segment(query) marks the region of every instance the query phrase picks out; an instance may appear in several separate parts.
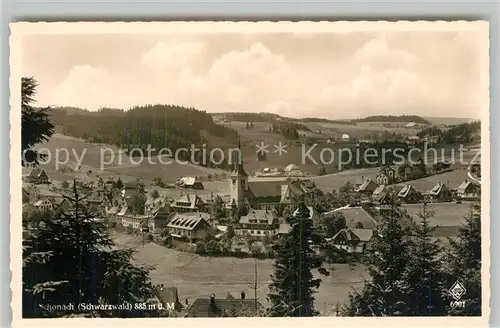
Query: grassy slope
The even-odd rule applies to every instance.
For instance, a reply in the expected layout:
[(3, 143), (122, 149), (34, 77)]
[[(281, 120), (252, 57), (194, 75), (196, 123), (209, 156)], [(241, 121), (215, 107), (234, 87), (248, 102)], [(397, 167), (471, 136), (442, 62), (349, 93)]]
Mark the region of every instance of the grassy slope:
[[(220, 258), (209, 258), (187, 253), (177, 252), (152, 243), (142, 246), (142, 238), (125, 235), (116, 235), (116, 241), (121, 246), (131, 246), (137, 249), (136, 259), (137, 263), (145, 263), (156, 266), (156, 270), (151, 275), (154, 282), (178, 288), (181, 302), (187, 298), (191, 304), (198, 297), (206, 298), (213, 293), (218, 297), (224, 298), (228, 292), (236, 296), (243, 290), (249, 297), (253, 297), (253, 291), (249, 286), (254, 280), (254, 259)], [(338, 303), (345, 302), (351, 289), (362, 286), (363, 277), (367, 275), (363, 266), (357, 265), (351, 269), (348, 265), (333, 265), (334, 271), (327, 277), (323, 277), (323, 282), (316, 296), (315, 307), (321, 312), (326, 308), (328, 313)], [(266, 298), (270, 276), (273, 270), (272, 265), (272, 260), (258, 260), (257, 271), (259, 288), (258, 293), (258, 300), (267, 305)]]

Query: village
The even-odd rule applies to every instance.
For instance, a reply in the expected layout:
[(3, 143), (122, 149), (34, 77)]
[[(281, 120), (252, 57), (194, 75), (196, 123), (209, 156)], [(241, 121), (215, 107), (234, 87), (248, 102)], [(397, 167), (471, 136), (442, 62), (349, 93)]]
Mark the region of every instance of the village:
[[(161, 192), (153, 188), (146, 190), (144, 182), (138, 181), (123, 183), (120, 179), (98, 180), (83, 186), (86, 196), (84, 201), (97, 217), (106, 221), (110, 228), (129, 233), (142, 233), (147, 241), (154, 241), (179, 249), (210, 255), (233, 254), (272, 257), (268, 247), (282, 235), (288, 233), (290, 226), (287, 222), (287, 216), (293, 215), (300, 200), (308, 204), (311, 219), (318, 230), (324, 230), (321, 222), (330, 216), (340, 214), (346, 218), (346, 227), (333, 236), (329, 236), (329, 242), (336, 247), (352, 253), (364, 252), (377, 226), (377, 216), (383, 214), (388, 205), (387, 194), (390, 189), (397, 194), (398, 204), (413, 216), (422, 212), (425, 203), (429, 211), (436, 211), (435, 217), (448, 216), (450, 206), (462, 216), (470, 211), (470, 203), (480, 200), (480, 186), (472, 180), (465, 180), (456, 186), (449, 186), (444, 182), (439, 182), (429, 190), (417, 190), (411, 183), (412, 176), (417, 170), (421, 176), (422, 166), (405, 164), (396, 169), (389, 166), (381, 166), (375, 180), (369, 179), (338, 191), (351, 196), (349, 204), (340, 208), (328, 208), (322, 212), (317, 210), (313, 202), (328, 202), (327, 197), (311, 180), (291, 174), (286, 179), (278, 181), (250, 181), (242, 162), (234, 168), (227, 181), (229, 195), (209, 194), (201, 195), (197, 192), (205, 187), (193, 177), (181, 178), (175, 187), (176, 195)], [(71, 190), (68, 182), (51, 181), (44, 169), (34, 168), (23, 179), (23, 214), (28, 215), (33, 211), (53, 210), (64, 206), (67, 201), (62, 195)], [(435, 237), (449, 237), (451, 229), (460, 225), (460, 216), (440, 224), (446, 226), (446, 235)], [(440, 162), (434, 166), (434, 170), (446, 170), (450, 166)], [(391, 185), (408, 180), (407, 184)]]

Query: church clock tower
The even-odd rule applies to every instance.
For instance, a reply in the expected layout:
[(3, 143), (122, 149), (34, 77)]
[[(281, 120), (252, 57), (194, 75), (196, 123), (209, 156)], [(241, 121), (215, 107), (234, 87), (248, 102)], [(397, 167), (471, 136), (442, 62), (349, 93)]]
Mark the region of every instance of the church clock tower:
[(245, 205), (246, 196), (248, 192), (249, 188), (248, 183), (248, 175), (245, 171), (243, 165), (243, 157), (242, 155), (240, 141), (238, 139), (238, 157), (235, 161), (233, 158), (234, 166), (233, 170), (230, 176), (230, 205), (239, 209), (243, 208)]

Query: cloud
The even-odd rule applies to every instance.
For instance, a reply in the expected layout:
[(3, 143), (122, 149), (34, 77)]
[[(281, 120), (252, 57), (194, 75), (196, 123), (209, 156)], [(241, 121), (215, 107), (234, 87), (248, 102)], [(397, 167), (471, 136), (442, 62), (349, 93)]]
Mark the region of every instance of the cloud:
[(160, 41), (151, 49), (142, 55), (141, 63), (147, 67), (155, 69), (179, 69), (189, 64), (191, 60), (197, 56), (199, 56), (205, 51), (205, 45), (199, 41), (185, 41), (177, 43), (169, 43), (162, 41)]
[(66, 78), (55, 87), (50, 98), (50, 103), (55, 104), (73, 106), (77, 106), (85, 108), (97, 108), (105, 106), (112, 106), (111, 100), (113, 96), (109, 87), (113, 82), (112, 78), (106, 70), (100, 67), (93, 67), (89, 65), (79, 65), (71, 68)]
[(211, 96), (219, 99), (218, 110), (225, 107), (233, 107), (237, 105), (247, 110), (255, 110), (262, 111), (267, 103), (279, 98), (288, 97), (293, 94), (293, 89), (300, 85), (289, 64), (283, 56), (273, 53), (262, 43), (258, 42), (241, 51), (232, 51), (223, 54), (213, 62), (205, 75), (201, 76), (194, 76), (190, 70), (183, 72), (178, 86), (181, 94), (187, 96), (182, 101), (189, 101), (194, 98), (196, 102), (201, 102), (211, 106), (217, 106), (214, 102), (203, 98)]
[[(376, 114), (406, 114), (427, 111), (425, 115), (454, 115), (467, 116), (477, 114), (480, 80), (477, 34), (433, 34), (413, 32), (409, 34), (397, 33), (332, 36), (290, 35), (282, 42), (273, 42), (274, 35), (242, 37), (235, 41), (231, 38), (194, 36), (190, 39), (173, 38), (156, 42), (151, 48), (135, 49), (134, 57), (125, 51), (120, 61), (128, 65), (110, 65), (111, 58), (98, 63), (96, 58), (85, 60), (85, 52), (80, 50), (67, 58), (66, 66), (71, 68), (62, 80), (58, 80), (45, 68), (38, 78), (42, 82), (39, 99), (45, 104), (74, 105), (94, 110), (104, 106), (127, 108), (131, 106), (152, 103), (166, 103), (190, 106), (209, 111), (234, 111), (271, 112), (289, 116), (309, 116), (339, 118), (355, 117)], [(323, 41), (334, 38), (335, 42), (327, 45)], [(80, 66), (76, 63), (94, 63)]]

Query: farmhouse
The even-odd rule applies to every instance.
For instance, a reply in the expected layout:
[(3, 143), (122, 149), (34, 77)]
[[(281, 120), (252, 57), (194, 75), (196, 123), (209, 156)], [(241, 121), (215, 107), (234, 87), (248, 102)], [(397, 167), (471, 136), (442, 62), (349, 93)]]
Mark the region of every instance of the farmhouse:
[(330, 241), (336, 248), (344, 250), (350, 253), (363, 253), (366, 251), (371, 249), (371, 241), (375, 230), (369, 229), (346, 228), (341, 230), (337, 234), (332, 237)]
[(356, 190), (356, 192), (362, 196), (364, 199), (369, 198), (378, 187), (376, 183), (370, 179), (362, 183)]
[(458, 199), (467, 200), (475, 200), (479, 199), (480, 195), (480, 186), (473, 184), (471, 181), (465, 180), (459, 186), (456, 191), (456, 195)]
[(29, 174), (25, 177), (25, 181), (29, 183), (39, 184), (48, 183), (49, 183), (49, 178), (45, 171), (43, 169), (37, 168), (32, 168)]
[(398, 193), (398, 198), (401, 202), (409, 204), (413, 203), (417, 203), (421, 201), (422, 197), (421, 193), (417, 191), (413, 185), (406, 184)]
[(199, 298), (194, 301), (187, 311), (186, 317), (230, 317), (250, 315), (263, 308), (262, 304), (258, 301), (254, 299), (246, 299), (244, 291), (243, 293), (242, 291), (240, 300), (231, 296), (217, 299), (213, 293), (209, 298)]
[(203, 184), (194, 177), (184, 177), (179, 180), (178, 184), (180, 187), (192, 189), (203, 190), (204, 188)]
[(440, 202), (444, 202), (451, 201), (452, 199), (452, 194), (448, 187), (443, 183), (442, 182), (438, 182), (433, 188), (425, 193), (425, 198), (429, 200), (429, 201)]
[(246, 215), (241, 217), (239, 221), (239, 226), (236, 230), (236, 234), (243, 235), (247, 234), (254, 238), (260, 239), (264, 239), (266, 237), (274, 237), (278, 232), (280, 224), (277, 215), (274, 211), (270, 210), (252, 210)]
[(192, 243), (197, 241), (204, 240), (209, 235), (211, 231), (211, 227), (209, 223), (209, 215), (205, 213), (175, 213), (167, 225), (168, 233), (175, 239), (180, 240), (184, 240), (188, 241)]

